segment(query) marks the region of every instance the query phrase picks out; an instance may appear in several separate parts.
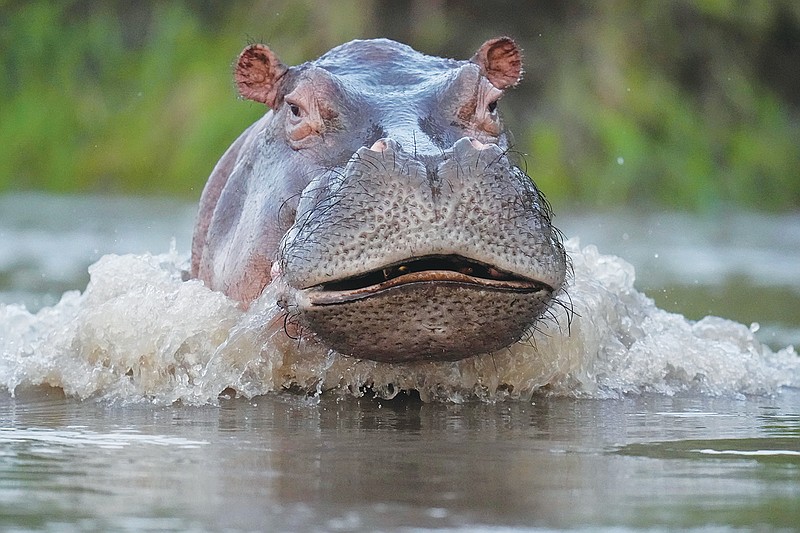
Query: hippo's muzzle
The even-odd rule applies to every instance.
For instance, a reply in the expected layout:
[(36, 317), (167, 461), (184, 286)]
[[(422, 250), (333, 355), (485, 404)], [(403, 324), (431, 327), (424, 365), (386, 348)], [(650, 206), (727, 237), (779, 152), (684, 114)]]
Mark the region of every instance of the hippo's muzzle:
[[(281, 273), (288, 283), (288, 293), (282, 301), (287, 310), (331, 348), (341, 353), (386, 362), (428, 359), (453, 360), (498, 350), (520, 339), (543, 313), (561, 282), (549, 267), (559, 261), (560, 245), (550, 237), (540, 201), (530, 179), (510, 164), (498, 146), (464, 138), (439, 156), (433, 171), (431, 161), (409, 154), (391, 140), (380, 140), (370, 148), (360, 148), (342, 172), (336, 172), (311, 185), (301, 203), (297, 221), (280, 246)], [(516, 242), (520, 235), (540, 235), (543, 224), (548, 230), (547, 238), (528, 242), (532, 249), (522, 252)]]

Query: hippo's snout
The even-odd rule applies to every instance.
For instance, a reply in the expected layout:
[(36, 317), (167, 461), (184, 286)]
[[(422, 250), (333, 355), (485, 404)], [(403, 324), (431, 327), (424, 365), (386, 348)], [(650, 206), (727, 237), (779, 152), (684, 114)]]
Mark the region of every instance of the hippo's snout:
[(430, 157), (415, 157), (389, 138), (357, 150), (342, 172), (329, 173), (310, 184), (300, 203), (297, 220), (280, 245), (278, 260), (288, 288), (282, 304), (300, 323), (337, 351), (354, 356), (392, 362), (420, 359), (455, 360), (500, 349), (520, 339), (545, 309), (563, 281), (564, 255), (558, 240), (550, 231), (548, 213), (530, 179), (509, 161), (501, 147), (464, 137), (432, 161)]

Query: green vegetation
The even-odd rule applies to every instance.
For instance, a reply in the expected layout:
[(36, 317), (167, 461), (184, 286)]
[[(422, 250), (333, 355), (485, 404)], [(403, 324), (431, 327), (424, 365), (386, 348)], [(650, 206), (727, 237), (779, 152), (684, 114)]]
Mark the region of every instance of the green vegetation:
[(289, 65), (315, 58), (332, 46), (353, 38), (383, 36), (399, 39), (427, 53), (467, 58), (487, 38), (503, 33), (515, 37), (526, 51), (526, 80), (503, 101), (504, 115), (516, 135), (515, 149), (522, 152), (529, 172), (554, 203), (578, 202), (593, 207), (644, 204), (694, 210), (711, 210), (731, 204), (760, 209), (795, 209), (800, 207), (800, 5), (793, 0), (703, 0), (584, 2), (452, 2), (353, 0), (324, 3), (310, 1), (196, 2), (0, 1), (0, 191), (19, 190), (167, 194), (196, 198), (216, 160), (241, 131), (265, 111), (260, 105), (236, 99), (229, 66), (248, 39), (269, 43)]

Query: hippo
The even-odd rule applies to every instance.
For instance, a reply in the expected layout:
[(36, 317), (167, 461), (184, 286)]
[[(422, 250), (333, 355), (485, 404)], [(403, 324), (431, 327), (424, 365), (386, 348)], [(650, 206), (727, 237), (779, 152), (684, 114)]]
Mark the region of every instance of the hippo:
[(271, 285), (290, 334), (313, 340), (342, 355), (388, 363), (424, 361), (453, 361), (500, 350), (531, 335), (563, 289), (568, 263), (559, 232), (551, 225), (552, 211), (531, 178), (511, 159), (509, 135), (499, 118), (498, 103), (506, 90), (518, 84), (523, 72), (521, 50), (511, 38), (501, 37), (486, 41), (468, 61), (427, 56), (406, 45), (386, 39), (353, 40), (299, 66), (286, 66), (270, 48), (262, 44), (247, 45), (234, 65), (234, 79), (240, 95), (270, 108), (234, 142), (215, 166), (202, 194), (192, 242), (191, 275), (248, 308)]

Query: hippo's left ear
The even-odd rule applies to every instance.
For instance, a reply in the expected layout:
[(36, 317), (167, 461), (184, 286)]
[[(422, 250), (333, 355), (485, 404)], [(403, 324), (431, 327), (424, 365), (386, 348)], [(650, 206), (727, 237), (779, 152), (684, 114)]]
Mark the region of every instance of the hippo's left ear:
[(275, 53), (263, 44), (253, 44), (243, 50), (237, 60), (234, 73), (235, 79), (240, 95), (245, 98), (263, 103), (274, 109), (276, 103), (278, 91), (278, 81), (288, 70), (287, 66), (282, 63)]
[(481, 67), (481, 71), (495, 87), (502, 90), (516, 85), (522, 79), (522, 56), (521, 51), (515, 42), (510, 37), (499, 37), (485, 42), (470, 60)]

